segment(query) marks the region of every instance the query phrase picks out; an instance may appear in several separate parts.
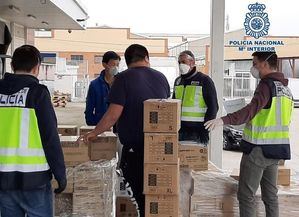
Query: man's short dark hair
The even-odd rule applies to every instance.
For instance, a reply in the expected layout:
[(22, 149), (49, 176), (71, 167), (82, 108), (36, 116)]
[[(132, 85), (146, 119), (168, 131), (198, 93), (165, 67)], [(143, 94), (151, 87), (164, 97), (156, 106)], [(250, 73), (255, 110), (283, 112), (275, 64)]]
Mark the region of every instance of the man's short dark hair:
[(14, 72), (18, 71), (29, 72), (36, 66), (41, 63), (41, 55), (39, 51), (36, 47), (29, 45), (24, 45), (22, 46), (17, 48), (14, 52), (12, 58), (11, 65), (13, 69)]
[(138, 44), (132, 44), (127, 48), (125, 52), (125, 56), (126, 64), (129, 65), (136, 62), (144, 60), (146, 57), (149, 58), (149, 54), (147, 48), (143, 46)]
[(185, 55), (189, 55), (191, 57), (195, 60), (195, 56), (194, 55), (191, 51), (187, 50), (183, 51), (182, 51), (179, 56)]
[(103, 56), (102, 62), (108, 64), (109, 61), (112, 60), (118, 60), (120, 61), (121, 59), (120, 57), (116, 52), (112, 51), (107, 51)]
[(276, 69), (278, 66), (278, 57), (276, 53), (277, 52), (254, 52), (252, 55), (252, 56), (257, 58), (260, 61), (267, 61), (269, 64), (271, 68)]

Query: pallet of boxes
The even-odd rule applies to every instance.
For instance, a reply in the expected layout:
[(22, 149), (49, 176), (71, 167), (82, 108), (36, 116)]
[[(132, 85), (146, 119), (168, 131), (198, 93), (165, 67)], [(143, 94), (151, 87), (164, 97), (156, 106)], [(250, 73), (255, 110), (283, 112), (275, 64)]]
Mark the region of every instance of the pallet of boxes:
[[(60, 139), (63, 151), (65, 163), (67, 167), (67, 174), (68, 184), (66, 190), (61, 194), (55, 196), (55, 216), (78, 216), (82, 217), (87, 216), (98, 217), (115, 216), (115, 187), (117, 179), (116, 174), (117, 157), (116, 150), (117, 152), (116, 143), (117, 139), (116, 135), (111, 132), (105, 132), (97, 137), (96, 139), (88, 144), (84, 144), (83, 141), (78, 143), (76, 142), (78, 138), (77, 134), (72, 136), (61, 136)], [(53, 181), (53, 188), (57, 187), (56, 181)], [(68, 126), (63, 126), (64, 129), (68, 129), (73, 128)], [(60, 132), (65, 132), (65, 130), (60, 129)]]
[(144, 130), (145, 134), (144, 143), (144, 183), (145, 205), (145, 217), (179, 217), (179, 161), (178, 154), (179, 150), (178, 139), (178, 132), (180, 128), (180, 116), (181, 104), (179, 100), (166, 99), (160, 100), (155, 99), (144, 101)]

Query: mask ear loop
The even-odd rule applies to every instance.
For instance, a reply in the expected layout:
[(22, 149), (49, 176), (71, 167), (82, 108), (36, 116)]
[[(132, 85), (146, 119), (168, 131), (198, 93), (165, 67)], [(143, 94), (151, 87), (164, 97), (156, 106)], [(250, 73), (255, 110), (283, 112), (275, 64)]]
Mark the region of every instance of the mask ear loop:
[(264, 60), (267, 61), (276, 53), (273, 53)]

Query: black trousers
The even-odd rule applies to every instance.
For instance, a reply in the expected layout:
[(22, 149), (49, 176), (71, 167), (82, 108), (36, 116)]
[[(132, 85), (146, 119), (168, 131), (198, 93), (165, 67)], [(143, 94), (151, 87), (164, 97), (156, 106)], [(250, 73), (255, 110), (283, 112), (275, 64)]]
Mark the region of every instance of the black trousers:
[(136, 152), (131, 152), (124, 147), (122, 153), (120, 167), (123, 173), (125, 180), (131, 188), (133, 192), (133, 195), (138, 205), (137, 209), (139, 210), (140, 216), (140, 217), (144, 217), (145, 215), (145, 197), (143, 194), (143, 188), (144, 166), (144, 155)]

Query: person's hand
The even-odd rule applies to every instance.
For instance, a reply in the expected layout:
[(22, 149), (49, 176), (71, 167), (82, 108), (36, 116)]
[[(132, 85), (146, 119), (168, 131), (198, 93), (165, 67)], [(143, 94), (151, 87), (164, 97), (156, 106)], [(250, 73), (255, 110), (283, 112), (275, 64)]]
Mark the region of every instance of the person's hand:
[(215, 119), (208, 121), (204, 124), (206, 130), (207, 129), (209, 131), (211, 131), (215, 129), (215, 127), (222, 126), (223, 124), (223, 120), (220, 118), (216, 118), (218, 119)]
[(97, 134), (93, 131), (92, 131), (88, 133), (80, 136), (77, 141), (78, 142), (83, 139), (84, 143), (87, 144), (88, 142), (96, 139), (98, 134)]
[(67, 184), (67, 180), (65, 179), (61, 180), (58, 181), (57, 179), (58, 186), (59, 187), (55, 189), (54, 192), (55, 194), (59, 194), (63, 192), (66, 188)]

